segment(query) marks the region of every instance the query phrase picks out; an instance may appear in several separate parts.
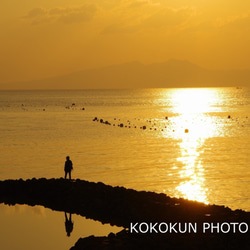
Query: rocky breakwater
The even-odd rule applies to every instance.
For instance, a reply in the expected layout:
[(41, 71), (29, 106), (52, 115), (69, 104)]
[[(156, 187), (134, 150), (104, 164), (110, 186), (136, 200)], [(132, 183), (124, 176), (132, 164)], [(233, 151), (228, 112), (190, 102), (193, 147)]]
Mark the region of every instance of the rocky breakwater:
[(102, 249), (115, 247), (115, 249), (133, 249), (139, 247), (146, 249), (152, 249), (156, 247), (159, 249), (165, 249), (168, 245), (171, 250), (171, 246), (190, 246), (191, 249), (198, 249), (201, 245), (205, 249), (211, 249), (204, 246), (218, 246), (228, 246), (224, 249), (236, 249), (231, 247), (236, 246), (238, 250), (250, 245), (249, 229), (250, 213), (240, 210), (233, 211), (223, 206), (211, 205), (207, 205), (197, 202), (174, 198), (169, 197), (164, 194), (159, 194), (152, 192), (138, 191), (121, 187), (114, 187), (100, 183), (95, 183), (77, 179), (72, 181), (61, 179), (34, 179), (28, 180), (10, 180), (0, 181), (0, 203), (12, 205), (17, 204), (42, 205), (53, 210), (64, 211), (77, 214), (113, 225), (121, 226), (126, 229), (116, 235), (110, 233), (109, 237), (89, 237), (84, 239), (80, 239), (72, 249), (82, 249), (88, 245), (87, 249)]

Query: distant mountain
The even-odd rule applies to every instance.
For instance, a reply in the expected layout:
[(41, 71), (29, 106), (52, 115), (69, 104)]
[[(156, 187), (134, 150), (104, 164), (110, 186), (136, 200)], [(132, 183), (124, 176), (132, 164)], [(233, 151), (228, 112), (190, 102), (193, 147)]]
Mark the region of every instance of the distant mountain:
[(208, 70), (186, 61), (172, 59), (164, 63), (156, 63), (148, 65), (145, 65), (138, 62), (133, 62), (82, 71), (56, 77), (53, 77), (39, 80), (23, 82), (13, 83), (4, 86), (5, 89), (12, 89), (16, 86), (20, 86), (19, 89), (85, 89), (108, 88), (155, 88), (160, 87), (164, 88), (173, 87), (210, 87), (233, 86), (250, 86), (250, 70), (238, 70), (230, 71)]

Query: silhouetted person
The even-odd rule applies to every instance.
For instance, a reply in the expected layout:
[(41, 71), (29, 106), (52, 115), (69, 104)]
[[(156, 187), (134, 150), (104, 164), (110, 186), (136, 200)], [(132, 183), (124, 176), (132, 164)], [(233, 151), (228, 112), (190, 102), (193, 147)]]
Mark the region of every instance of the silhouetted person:
[(69, 215), (69, 219), (68, 217), (66, 211), (65, 214), (65, 227), (67, 234), (68, 238), (73, 230), (73, 224), (71, 216), (71, 212)]
[(67, 174), (69, 174), (69, 179), (71, 179), (71, 172), (73, 168), (73, 164), (72, 161), (71, 161), (69, 156), (66, 157), (66, 158), (64, 170), (65, 172), (65, 179), (67, 178)]

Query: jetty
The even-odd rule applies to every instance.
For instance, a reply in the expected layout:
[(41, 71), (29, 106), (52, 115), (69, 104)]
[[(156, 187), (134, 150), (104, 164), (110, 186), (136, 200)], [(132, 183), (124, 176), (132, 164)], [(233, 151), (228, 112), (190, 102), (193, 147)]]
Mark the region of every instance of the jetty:
[(111, 233), (105, 237), (97, 237), (93, 236), (79, 239), (71, 249), (73, 250), (84, 249), (248, 249), (250, 242), (250, 234), (249, 229), (250, 217), (250, 213), (242, 210), (232, 210), (228, 207), (215, 205), (207, 205), (199, 202), (186, 200), (181, 198), (172, 198), (162, 193), (161, 194), (145, 191), (138, 191), (117, 186), (113, 187), (100, 182), (96, 183), (78, 179), (74, 180), (66, 180), (62, 178), (56, 179), (35, 178), (26, 180), (8, 180), (0, 181), (0, 202), (8, 205), (25, 204), (32, 206), (39, 205), (58, 211), (64, 211), (72, 214), (76, 214), (102, 222), (122, 227), (125, 229), (116, 234)]

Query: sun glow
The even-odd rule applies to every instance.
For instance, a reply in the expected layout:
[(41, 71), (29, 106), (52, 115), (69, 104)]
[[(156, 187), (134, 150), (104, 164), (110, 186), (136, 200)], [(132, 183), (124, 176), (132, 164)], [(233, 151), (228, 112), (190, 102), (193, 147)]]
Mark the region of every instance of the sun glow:
[(174, 106), (173, 108), (175, 113), (177, 113), (183, 115), (197, 114), (204, 113), (211, 111), (211, 105), (215, 100), (217, 95), (217, 91), (214, 89), (208, 89), (204, 88), (198, 89), (194, 89), (190, 88), (192, 89), (179, 89), (174, 92), (173, 91), (172, 100)]
[(175, 138), (179, 141), (180, 151), (180, 157), (177, 159), (182, 167), (179, 172), (179, 182), (175, 189), (175, 195), (181, 197), (206, 203), (208, 203), (206, 183), (205, 172), (203, 164), (200, 156), (203, 151), (203, 146), (206, 139), (212, 136), (216, 133), (217, 128), (209, 114), (212, 110), (212, 104), (216, 102), (217, 94), (215, 89), (179, 89), (173, 92), (171, 103), (172, 102), (173, 113), (176, 115), (173, 119), (174, 127), (173, 133)]

